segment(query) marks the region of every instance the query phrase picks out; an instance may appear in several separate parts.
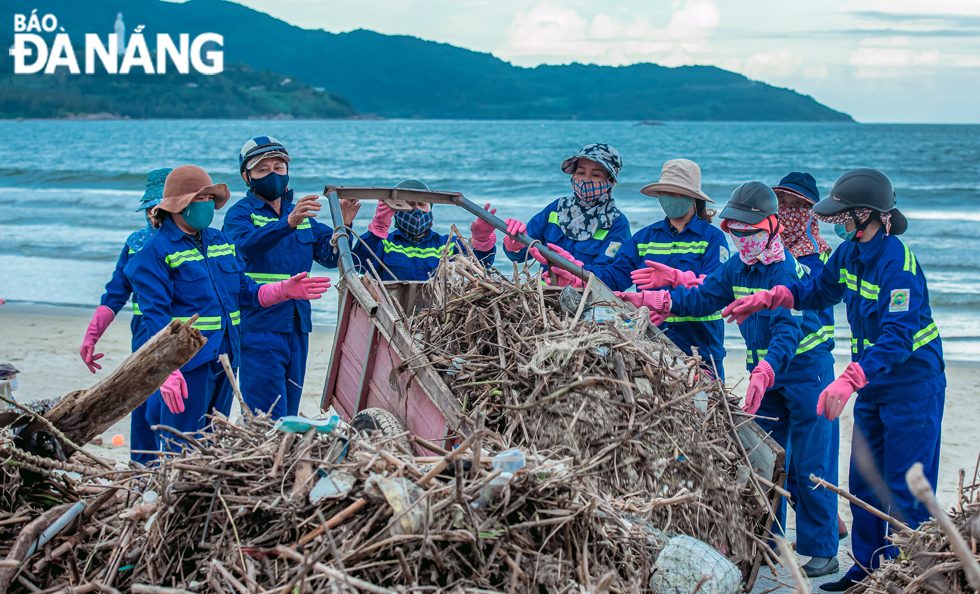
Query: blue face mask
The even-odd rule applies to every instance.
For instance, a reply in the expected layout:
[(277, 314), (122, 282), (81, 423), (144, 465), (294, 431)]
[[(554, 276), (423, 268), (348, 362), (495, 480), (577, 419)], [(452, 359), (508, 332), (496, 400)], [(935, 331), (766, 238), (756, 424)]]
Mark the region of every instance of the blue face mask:
[(208, 201), (191, 202), (184, 210), (181, 215), (186, 223), (196, 230), (200, 231), (208, 227), (211, 223), (213, 219), (215, 208), (215, 204), (213, 200), (206, 200)]
[(288, 174), (282, 175), (271, 171), (269, 174), (261, 178), (253, 178), (250, 180), (253, 191), (260, 197), (270, 201), (276, 200), (281, 197), (286, 193), (288, 186), (289, 178)]
[(846, 231), (846, 224), (835, 224), (835, 232), (839, 237), (845, 241), (854, 241), (857, 235), (858, 231), (857, 229), (850, 231)]
[(393, 215), (395, 225), (403, 234), (412, 239), (417, 238), (429, 232), (433, 224), (433, 215), (431, 211), (423, 211), (419, 209), (415, 209), (411, 211), (398, 211)]

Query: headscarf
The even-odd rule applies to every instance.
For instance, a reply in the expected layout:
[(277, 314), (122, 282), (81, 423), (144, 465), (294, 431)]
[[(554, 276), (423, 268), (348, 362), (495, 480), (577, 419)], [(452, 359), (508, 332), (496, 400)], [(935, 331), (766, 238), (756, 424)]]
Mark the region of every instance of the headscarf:
[[(850, 212), (846, 210), (833, 215), (818, 215), (814, 213), (813, 217), (825, 223), (846, 225), (846, 223), (853, 221), (857, 224), (862, 224), (866, 222), (874, 211), (868, 208), (855, 208), (859, 220), (855, 222)], [(886, 235), (890, 234), (891, 224), (891, 212), (883, 213), (879, 211), (878, 216), (885, 230)]]
[(566, 237), (575, 241), (582, 241), (592, 238), (599, 229), (610, 229), (617, 218), (622, 214), (616, 207), (611, 195), (607, 192), (602, 196), (589, 202), (581, 200), (576, 196), (568, 197), (563, 197), (559, 199), (556, 212), (559, 226)]
[(780, 205), (778, 210), (780, 223), (784, 226), (780, 235), (785, 247), (797, 258), (819, 253), (831, 253), (831, 246), (819, 234), (819, 226), (809, 206), (800, 206)]
[(146, 243), (152, 236), (155, 230), (149, 222), (146, 227), (132, 233), (127, 239), (126, 243), (130, 250), (134, 252), (138, 252), (143, 248)]
[[(764, 231), (745, 237), (739, 237), (733, 234), (729, 233), (739, 253), (739, 256), (743, 263), (749, 266), (760, 262), (766, 265), (785, 260), (783, 244), (778, 231), (773, 234), (771, 241), (769, 232)], [(745, 230), (758, 229), (759, 227), (732, 220), (726, 218), (724, 230), (733, 229)]]

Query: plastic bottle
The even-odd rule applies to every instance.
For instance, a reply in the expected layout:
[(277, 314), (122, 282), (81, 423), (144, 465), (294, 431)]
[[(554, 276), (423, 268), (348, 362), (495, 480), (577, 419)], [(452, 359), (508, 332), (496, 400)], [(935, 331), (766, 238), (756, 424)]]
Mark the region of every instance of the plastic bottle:
[(492, 465), (494, 470), (501, 470), (512, 475), (521, 469), (526, 467), (526, 462), (524, 454), (521, 450), (516, 449), (512, 449), (499, 453), (492, 458)]

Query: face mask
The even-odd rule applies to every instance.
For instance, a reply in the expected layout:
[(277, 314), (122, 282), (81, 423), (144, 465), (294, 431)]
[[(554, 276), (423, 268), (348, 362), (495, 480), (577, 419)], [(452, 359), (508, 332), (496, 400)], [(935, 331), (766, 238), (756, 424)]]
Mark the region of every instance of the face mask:
[(845, 241), (855, 241), (858, 231), (856, 228), (851, 231), (847, 231), (845, 224), (837, 223), (839, 224), (835, 224), (835, 232), (839, 237)]
[(416, 238), (428, 232), (431, 228), (433, 224), (433, 215), (431, 211), (423, 211), (420, 209), (415, 209), (411, 211), (397, 211), (394, 215), (395, 226), (409, 238)]
[(16, 391), (18, 388), (18, 379), (19, 378), (15, 377), (9, 380), (9, 384), (11, 389), (11, 391)]
[(209, 226), (213, 220), (215, 208), (215, 204), (213, 200), (206, 200), (208, 201), (191, 202), (184, 210), (181, 214), (185, 222), (197, 231), (201, 231)]
[(600, 198), (608, 193), (613, 184), (608, 180), (604, 180), (600, 182), (578, 180), (572, 176), (571, 183), (576, 197), (582, 205), (587, 207), (591, 206)]
[(691, 207), (694, 203), (694, 199), (686, 197), (678, 197), (663, 195), (657, 197), (668, 219), (679, 219), (683, 217), (689, 212)]
[(288, 186), (289, 176), (272, 172), (265, 176), (257, 179), (253, 178), (250, 180), (253, 191), (259, 196), (267, 200), (272, 201), (281, 197), (286, 193)]

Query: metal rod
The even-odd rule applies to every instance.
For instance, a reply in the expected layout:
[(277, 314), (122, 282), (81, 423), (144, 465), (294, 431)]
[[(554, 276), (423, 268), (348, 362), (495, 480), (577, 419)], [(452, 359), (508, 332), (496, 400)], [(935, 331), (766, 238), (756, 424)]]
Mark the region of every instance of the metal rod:
[(327, 196), (334, 229), (338, 234), (336, 238), (340, 256), (340, 267), (341, 277), (354, 269), (353, 259), (351, 255), (351, 244), (346, 230), (337, 231), (340, 227), (345, 226), (340, 205), (338, 196), (336, 191), (331, 190)]

